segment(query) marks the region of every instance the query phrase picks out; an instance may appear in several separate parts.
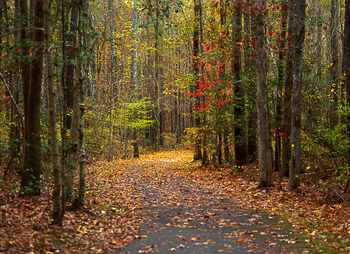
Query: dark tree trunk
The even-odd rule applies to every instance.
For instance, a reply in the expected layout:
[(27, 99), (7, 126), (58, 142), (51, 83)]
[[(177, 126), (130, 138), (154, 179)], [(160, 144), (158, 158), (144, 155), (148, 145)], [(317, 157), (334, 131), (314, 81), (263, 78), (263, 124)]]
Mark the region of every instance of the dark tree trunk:
[[(28, 8), (27, 1), (23, 0), (19, 0), (20, 14), (19, 12), (21, 18), (20, 27), (21, 28), (20, 33), (21, 53), (23, 59), (28, 58), (29, 54), (29, 49), (30, 45), (28, 42)], [(23, 101), (24, 107), (23, 105), (24, 113), (25, 125), (27, 125), (29, 108), (28, 104), (29, 96), (30, 72), (30, 65), (29, 61), (21, 61), (21, 72), (22, 76), (21, 78), (22, 82), (23, 94)], [(26, 128), (22, 136), (24, 136), (23, 143), (23, 155), (21, 168), (23, 173), (24, 168), (23, 168), (27, 152), (26, 139), (27, 139)]]
[(295, 0), (295, 7), (297, 14), (296, 13), (295, 42), (294, 67), (293, 72), (294, 79), (293, 82), (293, 89), (292, 100), (293, 104), (292, 109), (292, 118), (291, 139), (292, 143), (291, 154), (291, 165), (289, 177), (289, 189), (290, 191), (294, 190), (300, 186), (301, 155), (301, 100), (302, 78), (303, 54), (303, 46), (305, 34), (305, 0)]
[[(343, 48), (343, 59), (342, 70), (344, 77), (345, 75), (344, 83), (343, 85), (346, 90), (346, 95), (347, 105), (349, 108), (350, 104), (350, 0), (345, 0), (345, 20), (344, 27)], [(347, 136), (349, 143), (350, 141), (350, 116), (347, 116)], [(349, 165), (350, 163), (350, 148), (348, 151), (348, 155), (347, 159)]]
[[(76, 34), (77, 28), (78, 12), (78, 8), (77, 4), (74, 4), (71, 9), (70, 32), (67, 38), (68, 45), (67, 50), (67, 60), (68, 60), (66, 76), (65, 82), (67, 89), (67, 108), (70, 113), (73, 109), (74, 99), (74, 71), (75, 67), (74, 60), (77, 54), (76, 51)], [(71, 114), (68, 114), (67, 119), (67, 129), (71, 129), (72, 121), (72, 119)]]
[(281, 37), (280, 35), (281, 42), (279, 43), (280, 53), (279, 51), (278, 72), (277, 88), (276, 101), (276, 122), (275, 126), (276, 130), (275, 137), (276, 137), (275, 150), (275, 166), (274, 164), (275, 171), (281, 171), (281, 138), (280, 133), (283, 133), (282, 128), (282, 92), (283, 86), (284, 64), (284, 58), (285, 51), (284, 53), (286, 34), (286, 25), (287, 25), (285, 17), (286, 15), (287, 6), (285, 4), (282, 8), (281, 17), (282, 15), (281, 30)]
[(256, 11), (255, 15), (256, 23), (256, 67), (257, 79), (258, 99), (258, 142), (259, 170), (260, 175), (259, 180), (259, 187), (261, 188), (274, 186), (272, 174), (272, 168), (269, 145), (268, 115), (267, 104), (267, 92), (266, 69), (266, 65), (265, 61), (266, 56), (265, 41), (265, 33), (264, 29), (265, 25), (264, 14), (265, 7), (262, 1), (257, 2), (257, 7), (259, 7)]
[(26, 143), (27, 149), (21, 181), (21, 188), (20, 193), (22, 196), (33, 195), (40, 195), (41, 191), (40, 181), (41, 165), (41, 149), (40, 126), (40, 114), (41, 92), (44, 45), (44, 33), (41, 29), (43, 28), (43, 0), (37, 0), (35, 6), (35, 16), (34, 27), (39, 29), (34, 30), (34, 41), (36, 44), (34, 47), (34, 58), (32, 62), (30, 84), (29, 82), (28, 105), (28, 109), (26, 117)]
[(243, 166), (246, 162), (246, 146), (245, 123), (245, 100), (242, 79), (241, 54), (240, 48), (238, 44), (241, 40), (242, 26), (242, 5), (238, 1), (235, 8), (235, 16), (233, 17), (232, 30), (233, 41), (232, 50), (233, 55), (232, 66), (233, 79), (234, 95), (234, 116), (235, 120), (234, 129), (234, 136), (235, 166), (236, 170), (241, 171)]
[(288, 37), (290, 38), (287, 43), (287, 48), (286, 69), (285, 80), (285, 84), (283, 102), (283, 131), (285, 135), (282, 136), (282, 151), (281, 176), (289, 177), (290, 166), (291, 154), (291, 142), (290, 138), (291, 134), (291, 128), (292, 110), (291, 103), (293, 84), (293, 66), (294, 44), (295, 39), (294, 36), (294, 26), (295, 14), (292, 10), (293, 4), (293, 0), (288, 0), (289, 13), (288, 26)]
[[(198, 79), (199, 69), (198, 64), (199, 50), (200, 32), (199, 28), (200, 18), (200, 7), (199, 2), (198, 0), (194, 0), (194, 10), (195, 20), (193, 36), (193, 66), (194, 88), (194, 94), (196, 95), (199, 88)], [(194, 120), (195, 126), (197, 130), (197, 136), (195, 142), (195, 151), (193, 159), (195, 161), (200, 160), (202, 159), (201, 146), (201, 139), (199, 134), (200, 122), (200, 117), (196, 111), (194, 113)], [(195, 96), (194, 101), (197, 110), (199, 110), (200, 98), (201, 97)]]
[(332, 99), (330, 111), (331, 110), (330, 116), (331, 118), (331, 127), (332, 131), (334, 129), (338, 122), (337, 110), (338, 106), (338, 93), (339, 61), (339, 43), (338, 28), (339, 24), (338, 19), (338, 0), (331, 0), (331, 59), (332, 63), (331, 70), (331, 93)]
[[(250, 57), (250, 52), (247, 52), (245, 56), (245, 63), (247, 75), (246, 76), (249, 80), (248, 84), (247, 95), (249, 103), (248, 108), (247, 124), (248, 132), (247, 136), (249, 162), (254, 163), (257, 159), (257, 109), (256, 111), (257, 103), (257, 87), (256, 83), (253, 79), (255, 76), (255, 57)], [(249, 6), (246, 6), (244, 18), (245, 22), (244, 30), (247, 35), (252, 34), (252, 44), (255, 44), (256, 40), (256, 25), (251, 21), (252, 17)]]

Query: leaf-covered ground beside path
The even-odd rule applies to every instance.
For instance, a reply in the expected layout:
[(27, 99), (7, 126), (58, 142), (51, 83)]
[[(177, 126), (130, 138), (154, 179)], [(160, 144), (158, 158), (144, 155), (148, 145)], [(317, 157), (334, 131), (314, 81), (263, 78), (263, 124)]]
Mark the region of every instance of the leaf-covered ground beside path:
[[(191, 162), (193, 154), (189, 151), (174, 151), (149, 154), (137, 159), (109, 162), (96, 162), (87, 166), (87, 199), (84, 211), (67, 211), (63, 228), (54, 227), (50, 225), (50, 213), (51, 207), (50, 190), (46, 191), (39, 197), (18, 199), (16, 192), (11, 191), (14, 185), (19, 183), (14, 179), (11, 186), (1, 183), (2, 190), (0, 194), (0, 206), (5, 206), (5, 210), (1, 211), (0, 232), (0, 253), (44, 253), (59, 250), (66, 253), (107, 253), (116, 250), (132, 241), (138, 233), (141, 221), (140, 210), (145, 203), (140, 201), (145, 199), (142, 194), (141, 182), (147, 182), (151, 185), (156, 186), (162, 193), (167, 187), (176, 184), (174, 176), (180, 176), (188, 179), (205, 190), (208, 195), (214, 192), (232, 196), (238, 201), (236, 205), (241, 207), (253, 209), (257, 212), (265, 211), (271, 216), (279, 215), (281, 225), (287, 222), (294, 228), (301, 232), (301, 236), (296, 240), (310, 241), (319, 247), (320, 242), (329, 246), (328, 253), (333, 249), (335, 253), (350, 251), (349, 244), (350, 223), (349, 216), (350, 209), (346, 204), (342, 203), (337, 204), (327, 203), (327, 197), (318, 192), (310, 186), (303, 185), (300, 192), (279, 191), (277, 188), (260, 190), (256, 189), (258, 178), (258, 171), (255, 167), (247, 168), (245, 173), (232, 175), (229, 168), (224, 168), (219, 171), (209, 168), (201, 168), (198, 163)], [(181, 195), (167, 197), (164, 192), (164, 202), (174, 205), (181, 205)], [(285, 191), (287, 182), (282, 183)]]

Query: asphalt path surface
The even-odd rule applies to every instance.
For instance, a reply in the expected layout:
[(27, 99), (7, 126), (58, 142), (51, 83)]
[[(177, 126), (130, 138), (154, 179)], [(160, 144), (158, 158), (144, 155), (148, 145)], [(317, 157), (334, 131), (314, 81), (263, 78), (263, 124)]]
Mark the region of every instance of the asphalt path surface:
[(139, 233), (131, 244), (116, 252), (125, 254), (132, 253), (191, 253), (195, 254), (220, 253), (310, 253), (310, 246), (300, 236), (300, 232), (295, 231), (277, 218), (256, 210), (244, 207), (240, 201), (219, 191), (211, 190), (199, 183), (179, 175), (173, 170), (168, 170), (165, 174), (150, 176), (147, 180), (131, 176), (130, 181), (140, 183), (140, 200), (143, 204), (142, 214), (143, 220)]

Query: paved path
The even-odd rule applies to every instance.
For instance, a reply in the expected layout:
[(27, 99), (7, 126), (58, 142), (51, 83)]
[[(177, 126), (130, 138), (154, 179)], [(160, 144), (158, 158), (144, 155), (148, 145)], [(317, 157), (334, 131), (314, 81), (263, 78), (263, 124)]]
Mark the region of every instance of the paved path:
[(140, 185), (140, 199), (144, 206), (142, 212), (144, 220), (139, 233), (135, 240), (117, 253), (194, 253), (198, 254), (215, 253), (309, 253), (306, 243), (298, 239), (298, 232), (292, 231), (277, 219), (256, 211), (247, 209), (231, 195), (224, 194), (200, 183), (189, 177), (180, 176), (175, 169), (163, 169), (160, 174), (157, 169), (157, 164), (151, 161), (145, 161), (141, 166), (148, 169), (147, 177), (134, 175), (130, 177), (129, 181)]

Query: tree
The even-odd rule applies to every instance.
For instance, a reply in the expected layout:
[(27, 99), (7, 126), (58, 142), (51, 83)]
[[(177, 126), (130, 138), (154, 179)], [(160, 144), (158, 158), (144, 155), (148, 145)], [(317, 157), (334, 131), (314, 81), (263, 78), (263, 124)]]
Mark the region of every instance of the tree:
[[(345, 19), (344, 26), (343, 47), (343, 54), (342, 71), (344, 78), (344, 82), (343, 87), (345, 88), (346, 92), (346, 98), (347, 106), (350, 107), (350, 0), (345, 0)], [(349, 143), (350, 141), (350, 115), (348, 115), (347, 118), (347, 137)], [(350, 148), (348, 148), (347, 161), (348, 164), (350, 164)]]
[[(255, 63), (255, 57), (251, 56), (251, 53), (248, 46), (244, 58), (244, 64), (245, 68), (244, 75), (247, 80), (248, 78), (248, 88), (246, 92), (247, 102), (247, 142), (248, 150), (249, 162), (255, 163), (257, 156), (257, 112), (256, 108), (257, 94), (257, 90), (256, 83), (254, 79), (256, 74), (254, 69)], [(255, 43), (256, 37), (256, 28), (254, 22), (251, 22), (252, 17), (249, 5), (244, 5), (244, 32), (247, 40)]]
[(295, 44), (294, 65), (293, 74), (294, 78), (293, 82), (292, 107), (292, 116), (291, 139), (292, 146), (291, 151), (291, 165), (289, 179), (289, 189), (290, 191), (294, 190), (300, 186), (301, 157), (301, 101), (302, 79), (303, 57), (303, 46), (305, 35), (305, 0), (295, 0), (296, 21), (295, 24)]
[(261, 188), (274, 186), (272, 175), (273, 172), (272, 169), (269, 145), (268, 113), (267, 106), (267, 94), (266, 71), (266, 67), (265, 58), (266, 54), (265, 47), (265, 34), (264, 30), (265, 24), (264, 15), (265, 7), (263, 1), (258, 1), (256, 5), (255, 15), (256, 29), (256, 64), (258, 99), (257, 98), (258, 110), (258, 141), (259, 175), (260, 173), (259, 182), (259, 187)]
[[(34, 38), (34, 58), (32, 61), (30, 75), (30, 81), (28, 85), (27, 81), (23, 82), (24, 88), (25, 105), (27, 105), (27, 110), (25, 114), (26, 140), (26, 147), (21, 182), (20, 194), (23, 196), (34, 195), (40, 195), (41, 191), (40, 179), (41, 167), (41, 148), (40, 117), (41, 119), (40, 110), (41, 96), (42, 74), (43, 67), (44, 39), (44, 35), (43, 28), (44, 24), (43, 20), (43, 0), (37, 0), (35, 5)], [(25, 78), (29, 78), (27, 73), (23, 73)], [(25, 13), (25, 7), (20, 9)], [(25, 49), (25, 53), (27, 53), (27, 49)], [(27, 72), (28, 70), (23, 71)]]
[(282, 107), (282, 95), (284, 71), (285, 46), (286, 34), (286, 29), (287, 23), (285, 17), (287, 13), (287, 5), (282, 2), (283, 4), (281, 12), (282, 19), (281, 24), (281, 33), (279, 47), (280, 49), (277, 68), (278, 70), (277, 84), (276, 103), (276, 133), (275, 138), (276, 136), (275, 151), (275, 171), (281, 172), (281, 135), (282, 137), (284, 132), (282, 129), (282, 114), (283, 116)]
[[(200, 9), (199, 0), (194, 0), (194, 13), (195, 21), (193, 35), (193, 72), (194, 86), (193, 88), (194, 92), (192, 92), (196, 95), (199, 88), (198, 86), (199, 72), (198, 62), (199, 56), (199, 47), (200, 35), (199, 31), (200, 19)], [(199, 134), (200, 123), (200, 119), (201, 120), (199, 115), (195, 113), (195, 117), (194, 115), (195, 121), (194, 120), (196, 129), (197, 127), (198, 132), (195, 141), (195, 151), (193, 161), (200, 160), (202, 159), (201, 146), (201, 138)], [(200, 99), (199, 95), (194, 97), (195, 106), (198, 106), (200, 103)]]
[(87, 45), (88, 14), (88, 0), (83, 0), (78, 3), (79, 9), (78, 49), (77, 60), (77, 64), (76, 87), (75, 91), (79, 100), (74, 101), (75, 104), (80, 103), (74, 108), (79, 110), (79, 123), (78, 127), (79, 143), (79, 187), (78, 192), (77, 207), (81, 209), (84, 207), (86, 186), (85, 177), (85, 150), (84, 135), (85, 137), (84, 128), (85, 98), (85, 84), (88, 72), (87, 65), (88, 67), (88, 63), (84, 60), (88, 54)]
[[(138, 32), (138, 19), (137, 0), (134, 0), (133, 15), (132, 13), (133, 19), (133, 25), (132, 40), (133, 44), (132, 49), (133, 56), (132, 54), (132, 75), (131, 75), (134, 88), (134, 94), (135, 102), (133, 103), (136, 103), (138, 98), (138, 64), (137, 51), (138, 45), (137, 40), (138, 40), (137, 36)], [(140, 154), (139, 153), (139, 141), (138, 128), (134, 128), (134, 158), (139, 158)], [(135, 123), (137, 123), (138, 117), (138, 110), (134, 109), (134, 119)]]
[(244, 94), (242, 78), (241, 55), (240, 45), (241, 41), (242, 27), (242, 2), (238, 1), (235, 6), (232, 27), (232, 34), (234, 42), (232, 46), (233, 55), (232, 66), (233, 81), (234, 93), (234, 134), (235, 144), (234, 148), (235, 154), (235, 168), (240, 171), (242, 170), (242, 167), (246, 162), (247, 157), (246, 152), (247, 151), (246, 146), (245, 123), (245, 98)]
[(294, 29), (295, 13), (292, 11), (293, 7), (293, 0), (288, 0), (289, 13), (288, 18), (288, 35), (287, 50), (286, 65), (285, 70), (290, 70), (285, 73), (284, 87), (283, 106), (283, 130), (285, 134), (282, 137), (282, 158), (280, 175), (285, 177), (289, 177), (290, 166), (291, 154), (291, 143), (290, 139), (291, 133), (291, 128), (292, 110), (291, 103), (293, 84), (293, 66), (294, 44)]
[(53, 222), (54, 224), (58, 223), (60, 218), (61, 212), (61, 169), (59, 151), (58, 142), (58, 138), (56, 126), (56, 115), (55, 104), (56, 94), (54, 84), (53, 68), (52, 47), (51, 49), (52, 42), (51, 27), (50, 29), (51, 19), (51, 15), (50, 0), (44, 0), (44, 10), (44, 21), (46, 50), (47, 70), (47, 76), (48, 98), (48, 119), (51, 151), (51, 155), (53, 172), (53, 180), (54, 184), (53, 191)]
[(330, 127), (333, 131), (338, 121), (337, 111), (338, 111), (338, 87), (339, 80), (338, 82), (339, 76), (339, 43), (338, 28), (339, 24), (338, 19), (338, 1), (334, 0), (331, 0), (331, 26), (330, 24), (331, 32), (331, 64), (332, 64), (330, 72), (331, 72), (331, 88), (332, 98), (330, 110), (331, 110), (330, 117), (330, 123), (331, 125)]

